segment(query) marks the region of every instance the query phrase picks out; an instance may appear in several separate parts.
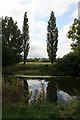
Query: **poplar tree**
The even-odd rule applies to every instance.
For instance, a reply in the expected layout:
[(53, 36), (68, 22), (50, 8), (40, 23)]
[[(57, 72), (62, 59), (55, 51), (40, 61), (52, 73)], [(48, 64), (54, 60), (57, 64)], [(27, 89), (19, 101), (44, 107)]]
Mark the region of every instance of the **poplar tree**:
[(56, 19), (53, 11), (52, 10), (50, 17), (49, 22), (48, 20), (47, 33), (47, 50), (48, 54), (51, 64), (53, 64), (54, 60), (55, 62), (57, 49), (58, 43), (58, 28), (56, 26)]
[(24, 15), (23, 28), (23, 45), (24, 59), (24, 64), (25, 64), (27, 56), (28, 56), (29, 48), (30, 48), (29, 37), (29, 27), (28, 22), (27, 13), (26, 11)]

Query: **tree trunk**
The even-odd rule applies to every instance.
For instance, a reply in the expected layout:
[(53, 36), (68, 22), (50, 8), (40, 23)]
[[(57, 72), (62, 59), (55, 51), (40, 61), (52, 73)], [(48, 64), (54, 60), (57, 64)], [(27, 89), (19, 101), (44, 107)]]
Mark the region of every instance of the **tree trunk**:
[(25, 52), (24, 54), (24, 65), (26, 61), (25, 56)]
[(25, 58), (24, 60), (24, 65), (25, 63)]

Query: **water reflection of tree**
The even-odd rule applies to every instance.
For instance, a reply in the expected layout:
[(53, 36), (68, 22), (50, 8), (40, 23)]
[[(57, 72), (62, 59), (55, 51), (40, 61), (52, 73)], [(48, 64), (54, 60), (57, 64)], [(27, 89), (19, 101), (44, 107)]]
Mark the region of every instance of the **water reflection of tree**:
[(65, 92), (66, 92), (70, 95), (76, 96), (75, 95), (74, 89), (80, 89), (80, 80), (74, 77), (63, 77), (65, 78), (61, 78), (57, 80), (59, 85), (59, 89), (64, 91)]
[(54, 80), (49, 80), (48, 86), (47, 87), (47, 91), (46, 89), (47, 93), (47, 100), (50, 102), (57, 104), (57, 98), (58, 100), (57, 95), (57, 86), (56, 82), (52, 81)]
[(24, 86), (24, 97), (26, 97), (29, 93), (29, 89), (27, 80), (23, 80)]

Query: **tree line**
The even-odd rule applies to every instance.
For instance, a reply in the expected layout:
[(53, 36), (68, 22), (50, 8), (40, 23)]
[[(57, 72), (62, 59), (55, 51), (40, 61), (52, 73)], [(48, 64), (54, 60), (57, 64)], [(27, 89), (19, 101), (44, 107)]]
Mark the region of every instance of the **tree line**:
[[(27, 15), (27, 12), (25, 12), (23, 21), (23, 25), (22, 34), (19, 28), (18, 27), (17, 22), (14, 22), (13, 18), (12, 17), (8, 17), (2, 18), (2, 65), (4, 66), (16, 63), (21, 61), (22, 57), (21, 53), (23, 52), (24, 58), (24, 64), (25, 64), (29, 51), (30, 46), (29, 27), (29, 23)], [(53, 64), (55, 62), (56, 58), (56, 54), (58, 47), (58, 29), (56, 25), (56, 19), (55, 15), (53, 11), (51, 11), (50, 18), (48, 22), (47, 29), (47, 41), (46, 39), (47, 45), (47, 50), (48, 56), (50, 60), (51, 63)], [(70, 29), (67, 34), (67, 37), (72, 40), (72, 42), (71, 46), (74, 54), (78, 56), (80, 56), (80, 21), (76, 19), (74, 19), (74, 22), (70, 28)]]
[(13, 18), (11, 17), (7, 17), (7, 16), (4, 18), (2, 18), (2, 65), (4, 66), (20, 62), (22, 58), (21, 52), (22, 53), (23, 51), (24, 55), (24, 63), (25, 65), (26, 58), (27, 58), (30, 46), (29, 39), (29, 26), (28, 21), (27, 12), (25, 12), (24, 17), (23, 23), (23, 27), (22, 34), (19, 28), (18, 27), (17, 22), (14, 22)]

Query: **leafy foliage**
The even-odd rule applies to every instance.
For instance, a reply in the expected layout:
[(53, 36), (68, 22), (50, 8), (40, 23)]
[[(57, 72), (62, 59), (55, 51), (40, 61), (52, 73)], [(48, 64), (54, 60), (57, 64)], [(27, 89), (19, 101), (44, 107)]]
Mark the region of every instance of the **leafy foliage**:
[(70, 30), (68, 32), (67, 37), (73, 41), (71, 45), (72, 47), (72, 51), (73, 49), (76, 54), (78, 53), (80, 56), (80, 20), (74, 19), (74, 22), (70, 28)]
[(76, 53), (75, 55), (74, 52), (72, 52), (66, 55), (62, 58), (57, 60), (55, 66), (55, 67), (57, 71), (57, 75), (59, 73), (61, 75), (69, 75), (76, 76), (80, 75), (80, 55), (79, 57)]
[(55, 61), (57, 49), (58, 39), (58, 30), (56, 26), (56, 19), (53, 11), (52, 10), (50, 18), (48, 22), (47, 31), (47, 50), (49, 58), (52, 64), (53, 64), (54, 60)]
[(3, 66), (4, 66), (15, 63), (20, 61), (21, 57), (22, 47), (22, 36), (21, 32), (18, 27), (17, 24), (17, 22), (13, 22), (15, 21), (11, 18), (13, 17), (4, 17), (6, 18), (2, 18), (2, 56)]
[(27, 13), (26, 11), (24, 15), (23, 28), (23, 44), (24, 58), (24, 64), (25, 64), (27, 56), (28, 56), (29, 48), (30, 48), (29, 43), (30, 45), (29, 40), (29, 27), (28, 22)]

